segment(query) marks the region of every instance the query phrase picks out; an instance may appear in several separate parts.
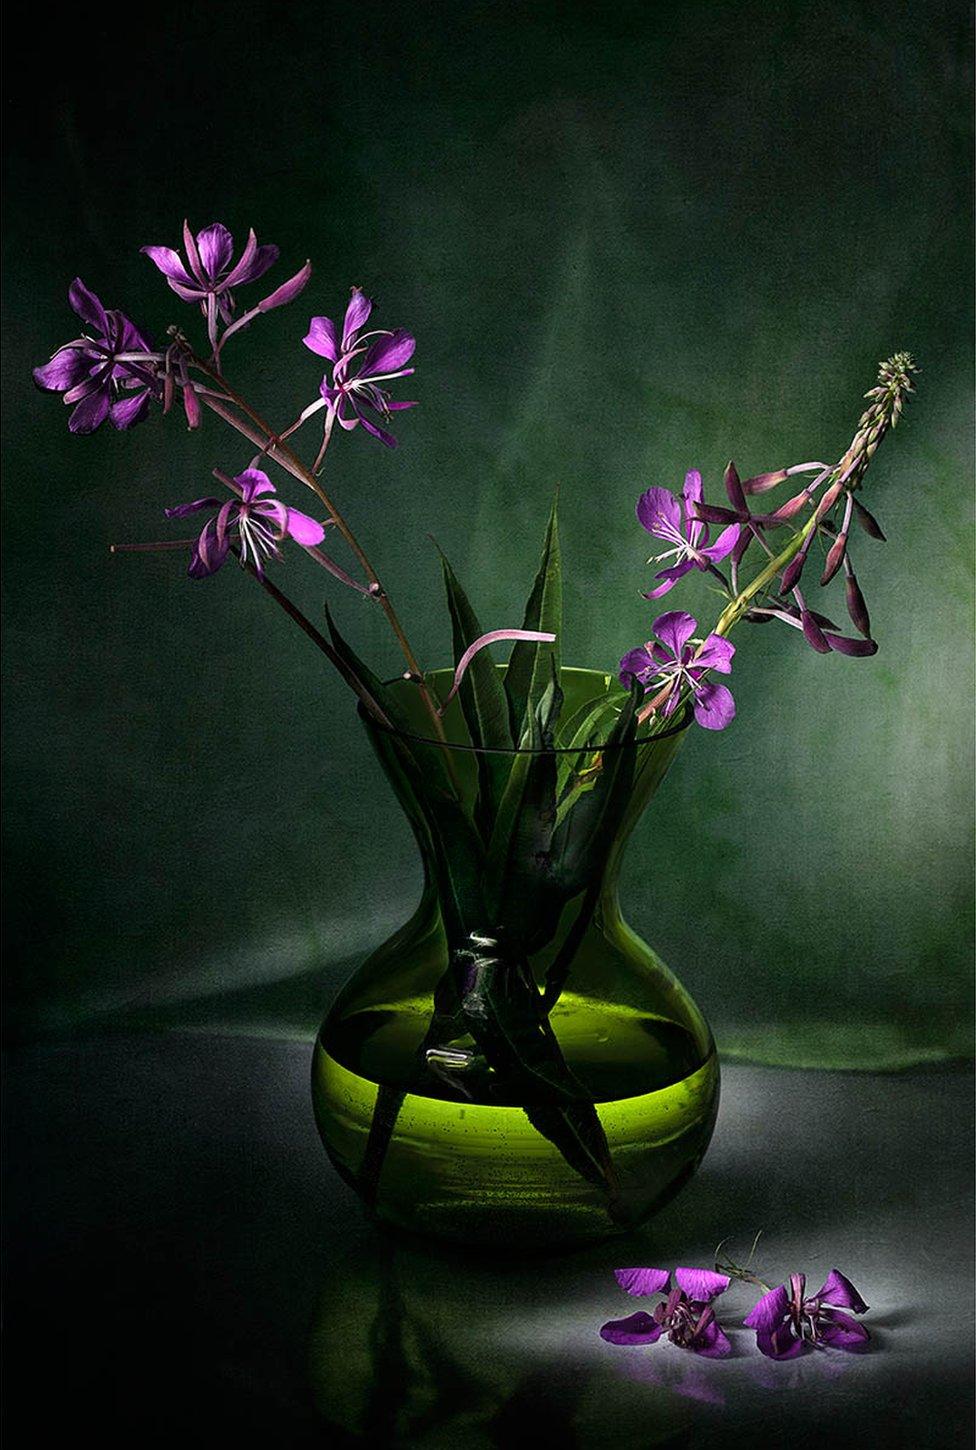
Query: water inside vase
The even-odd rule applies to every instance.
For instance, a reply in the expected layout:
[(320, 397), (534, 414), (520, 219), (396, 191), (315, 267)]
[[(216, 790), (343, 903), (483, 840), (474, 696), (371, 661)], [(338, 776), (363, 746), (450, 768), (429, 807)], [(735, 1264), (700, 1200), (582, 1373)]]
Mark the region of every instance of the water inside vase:
[[(380, 1083), (404, 1092), (383, 1167), (376, 1207), (379, 1217), (408, 1228), (471, 1241), (498, 1242), (514, 1232), (525, 1242), (584, 1240), (614, 1231), (602, 1193), (575, 1170), (530, 1121), (525, 1106), (504, 1101), (475, 1053), (465, 1066), (416, 1078), (416, 1050), (429, 1021), (430, 999), (357, 1013), (332, 1026), (328, 1042), (318, 1041), (313, 1064), (313, 1095), (321, 1134), (336, 1167), (353, 1184), (361, 1170)], [(672, 1021), (566, 993), (551, 1017), (564, 1056), (588, 1101), (595, 1103), (619, 1181), (628, 1224), (635, 1224), (659, 1207), (696, 1168), (711, 1135), (717, 1098), (718, 1065), (713, 1051), (705, 1059), (690, 1032)], [(460, 1058), (466, 1043), (452, 1043)]]

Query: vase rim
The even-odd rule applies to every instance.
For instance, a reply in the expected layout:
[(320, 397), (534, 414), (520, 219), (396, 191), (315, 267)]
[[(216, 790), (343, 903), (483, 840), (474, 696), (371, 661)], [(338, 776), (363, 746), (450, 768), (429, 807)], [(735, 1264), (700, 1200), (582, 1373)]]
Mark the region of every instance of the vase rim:
[[(507, 747), (480, 747), (468, 742), (457, 742), (400, 728), (377, 719), (360, 701), (357, 708), (361, 719), (371, 728), (383, 734), (443, 749), (477, 755), (522, 756), (557, 756), (580, 755), (598, 747), (591, 746), (566, 746), (545, 748), (541, 750), (525, 749), (517, 746)], [(652, 735), (638, 736), (627, 744), (627, 749), (672, 738), (687, 729), (691, 722), (692, 713), (687, 704), (678, 719), (666, 729)], [(561, 673), (607, 677), (610, 672), (583, 667), (565, 666)], [(449, 678), (453, 677), (453, 670), (449, 668), (427, 671), (428, 676), (442, 674)], [(625, 748), (623, 742), (616, 742), (612, 745), (604, 744), (598, 748), (615, 750)], [(384, 682), (388, 686), (405, 683), (402, 675)]]

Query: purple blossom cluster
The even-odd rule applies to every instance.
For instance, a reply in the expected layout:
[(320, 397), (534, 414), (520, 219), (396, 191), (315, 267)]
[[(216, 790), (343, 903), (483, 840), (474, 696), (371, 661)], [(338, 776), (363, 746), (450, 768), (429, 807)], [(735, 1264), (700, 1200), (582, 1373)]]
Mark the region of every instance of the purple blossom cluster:
[[(636, 516), (647, 533), (667, 546), (647, 561), (664, 565), (643, 597), (653, 601), (671, 590), (694, 569), (715, 578), (728, 601), (712, 633), (697, 639), (697, 621), (688, 613), (673, 611), (657, 617), (651, 627), (652, 639), (623, 655), (618, 676), (626, 689), (640, 684), (649, 697), (641, 707), (641, 718), (669, 719), (681, 704), (689, 704), (698, 723), (709, 729), (723, 729), (734, 718), (735, 708), (730, 690), (707, 679), (710, 672), (729, 674), (734, 651), (724, 638), (739, 619), (761, 624), (775, 619), (800, 631), (807, 644), (819, 653), (866, 657), (877, 652), (867, 607), (850, 557), (849, 536), (853, 519), (874, 539), (885, 540), (881, 527), (855, 494), (882, 437), (897, 422), (907, 397), (913, 392), (914, 363), (908, 354), (897, 354), (882, 365), (852, 443), (837, 464), (805, 463), (758, 474), (743, 481), (732, 461), (723, 473), (727, 506), (706, 503), (700, 472), (688, 470), (680, 497), (659, 485), (648, 489), (637, 499)], [(825, 555), (820, 584), (826, 587), (843, 568), (846, 610), (857, 634), (845, 635), (829, 617), (808, 604), (800, 585), (805, 566), (816, 542), (822, 542)], [(808, 474), (816, 476), (773, 512), (752, 512), (748, 497), (764, 494), (793, 477)], [(743, 561), (754, 546), (767, 556), (751, 582), (741, 581)], [(782, 528), (791, 531), (790, 541), (777, 553), (771, 541)], [(710, 543), (709, 526), (721, 526), (717, 538)]]
[[(143, 422), (157, 403), (165, 415), (179, 396), (187, 424), (197, 429), (206, 409), (228, 424), (257, 450), (243, 471), (212, 470), (233, 496), (222, 500), (210, 494), (165, 511), (170, 519), (211, 511), (191, 549), (188, 573), (198, 579), (215, 573), (232, 553), (264, 583), (266, 563), (280, 558), (285, 539), (298, 544), (342, 583), (381, 602), (405, 656), (408, 676), (423, 679), (398, 620), (365, 553), (318, 479), (334, 429), (363, 432), (391, 449), (398, 443), (389, 427), (396, 413), (416, 407), (416, 401), (392, 398), (390, 385), (413, 374), (414, 336), (406, 330), (373, 326), (374, 301), (354, 286), (340, 325), (324, 314), (312, 317), (301, 343), (327, 366), (315, 396), (288, 427), (276, 431), (230, 386), (222, 358), (228, 342), (260, 317), (296, 300), (311, 279), (309, 262), (242, 312), (240, 293), (262, 279), (280, 259), (277, 245), (259, 244), (253, 228), (239, 251), (229, 228), (218, 221), (195, 232), (184, 222), (181, 249), (157, 244), (141, 247), (177, 298), (199, 312), (205, 320), (207, 347), (198, 353), (179, 326), (170, 326), (161, 345), (120, 310), (107, 308), (77, 277), (69, 289), (69, 302), (83, 329), (33, 373), (39, 388), (62, 395), (72, 434), (91, 434), (107, 421), (121, 431)], [(725, 504), (707, 503), (699, 470), (688, 470), (680, 494), (656, 484), (642, 492), (635, 508), (640, 525), (661, 547), (648, 561), (660, 566), (643, 598), (656, 601), (696, 571), (716, 581), (727, 601), (713, 630), (700, 632), (694, 615), (673, 609), (654, 618), (647, 641), (626, 652), (618, 664), (621, 685), (644, 691), (638, 718), (666, 722), (685, 707), (706, 730), (722, 730), (736, 717), (733, 693), (713, 676), (730, 674), (736, 650), (727, 637), (735, 623), (779, 621), (795, 629), (818, 653), (868, 657), (876, 652), (868, 609), (851, 559), (850, 532), (855, 522), (873, 539), (884, 540), (880, 526), (858, 497), (867, 467), (887, 429), (895, 426), (913, 386), (914, 362), (903, 352), (883, 363), (854, 438), (837, 464), (803, 463), (742, 478), (731, 461), (724, 472)], [(817, 545), (825, 550), (820, 582), (825, 587), (843, 570), (845, 606), (856, 633), (849, 636), (804, 597), (803, 574)], [(282, 502), (262, 465), (269, 460), (315, 493), (327, 512), (321, 522)], [(321, 436), (314, 464), (305, 466), (287, 441), (315, 415), (323, 413)], [(330, 525), (349, 546), (365, 578), (355, 579), (319, 548)], [(773, 511), (753, 512), (749, 502), (793, 478), (809, 476), (798, 492)], [(745, 582), (741, 571), (749, 551), (762, 554), (755, 577)], [(509, 629), (494, 636), (516, 639)]]
[[(254, 412), (231, 390), (222, 370), (222, 352), (229, 339), (260, 316), (294, 301), (312, 276), (310, 262), (243, 313), (238, 309), (239, 290), (260, 280), (280, 258), (278, 246), (259, 243), (252, 228), (238, 256), (232, 232), (220, 222), (195, 232), (184, 222), (181, 251), (162, 244), (141, 247), (177, 297), (201, 311), (206, 323), (208, 354), (197, 355), (179, 327), (169, 327), (165, 346), (158, 347), (123, 312), (107, 308), (77, 277), (69, 289), (69, 304), (84, 325), (81, 335), (60, 347), (47, 364), (34, 369), (34, 380), (42, 390), (60, 393), (71, 410), (68, 429), (77, 434), (93, 433), (106, 420), (121, 431), (145, 420), (154, 402), (167, 414), (179, 393), (189, 428), (199, 427), (205, 406), (261, 448), (249, 468), (234, 476), (213, 470), (234, 496), (226, 501), (210, 495), (164, 511), (168, 518), (183, 518), (208, 508), (214, 512), (192, 545), (188, 574), (200, 579), (216, 572), (232, 552), (262, 580), (267, 560), (281, 558), (280, 544), (287, 538), (299, 544), (339, 579), (362, 593), (378, 594), (375, 580), (361, 585), (319, 550), (327, 524), (339, 522), (334, 511), (324, 525), (273, 497), (276, 487), (258, 466), (268, 455), (326, 499), (314, 481), (335, 422), (347, 432), (359, 426), (390, 448), (397, 440), (378, 422), (416, 403), (392, 400), (387, 383), (414, 372), (406, 366), (415, 349), (415, 338), (403, 329), (365, 328), (375, 304), (359, 287), (353, 287), (341, 331), (325, 316), (312, 317), (304, 345), (333, 365), (320, 384), (319, 395), (281, 435), (259, 425)], [(285, 440), (323, 407), (327, 418), (316, 466), (311, 472), (295, 467), (282, 452)]]
[[(731, 1275), (701, 1268), (676, 1268), (672, 1277), (670, 1270), (655, 1268), (623, 1268), (614, 1271), (617, 1282), (631, 1297), (662, 1296), (650, 1311), (640, 1310), (622, 1319), (608, 1321), (600, 1329), (601, 1338), (615, 1345), (650, 1345), (665, 1337), (676, 1346), (710, 1359), (728, 1356), (733, 1346), (716, 1318), (715, 1301), (730, 1287)], [(792, 1359), (812, 1348), (861, 1349), (869, 1340), (868, 1330), (851, 1315), (863, 1315), (869, 1308), (849, 1279), (834, 1268), (816, 1294), (806, 1296), (804, 1274), (792, 1274), (786, 1283), (766, 1291), (741, 1323), (755, 1331), (757, 1348), (765, 1357), (776, 1360)], [(753, 1276), (742, 1272), (737, 1276), (758, 1282)]]

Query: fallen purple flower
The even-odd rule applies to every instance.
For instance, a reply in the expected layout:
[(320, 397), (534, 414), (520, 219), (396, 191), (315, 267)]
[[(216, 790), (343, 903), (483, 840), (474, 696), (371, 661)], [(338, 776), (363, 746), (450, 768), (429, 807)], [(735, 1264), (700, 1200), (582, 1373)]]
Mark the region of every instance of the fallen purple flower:
[(234, 244), (232, 234), (223, 224), (214, 223), (193, 235), (188, 223), (184, 221), (183, 236), (186, 261), (174, 249), (164, 246), (144, 246), (140, 250), (151, 258), (173, 291), (184, 301), (198, 303), (206, 319), (211, 347), (216, 350), (218, 316), (228, 325), (233, 319), (236, 306), (233, 289), (259, 279), (274, 263), (280, 252), (274, 244), (259, 246), (252, 228), (238, 262), (233, 262)]
[(275, 493), (275, 487), (264, 473), (256, 469), (249, 469), (232, 480), (238, 495), (225, 501), (215, 497), (207, 497), (164, 510), (168, 518), (184, 518), (206, 508), (216, 508), (217, 514), (206, 522), (195, 545), (188, 570), (191, 578), (202, 578), (215, 573), (227, 559), (232, 544), (237, 544), (242, 564), (250, 563), (258, 577), (263, 577), (265, 559), (280, 557), (279, 543), (287, 536), (306, 549), (320, 544), (324, 537), (324, 526), (309, 516), (267, 496)]
[(472, 660), (484, 648), (494, 643), (504, 641), (520, 641), (550, 643), (556, 642), (556, 634), (549, 632), (532, 631), (521, 629), (501, 629), (487, 632), (479, 637), (465, 650), (457, 664), (451, 688), (438, 712), (442, 716), (460, 687), (465, 674)]
[(657, 618), (651, 627), (656, 638), (629, 652), (620, 660), (620, 682), (626, 688), (630, 688), (634, 680), (657, 692), (662, 715), (666, 718), (675, 712), (684, 689), (690, 689), (696, 721), (706, 729), (724, 729), (736, 715), (733, 695), (725, 686), (705, 681), (702, 677), (711, 669), (727, 675), (731, 670), (735, 647), (725, 638), (713, 633), (695, 647), (692, 641), (697, 625), (695, 618), (684, 611), (671, 611)]
[(33, 370), (34, 382), (43, 390), (62, 393), (64, 404), (74, 405), (68, 425), (71, 432), (85, 435), (96, 430), (107, 418), (116, 429), (126, 430), (146, 418), (150, 398), (157, 389), (156, 370), (158, 360), (147, 340), (121, 311), (105, 309), (99, 299), (76, 277), (69, 288), (68, 300), (75, 313), (92, 329), (93, 336), (84, 335), (62, 346), (46, 364)]
[(870, 1337), (866, 1329), (845, 1311), (861, 1314), (867, 1312), (868, 1306), (848, 1279), (834, 1268), (815, 1295), (805, 1298), (805, 1274), (792, 1274), (788, 1283), (766, 1292), (743, 1322), (756, 1331), (758, 1349), (770, 1359), (793, 1359), (808, 1347), (824, 1346), (847, 1349), (859, 1349)]
[[(322, 402), (305, 410), (305, 416), (324, 404), (329, 410), (330, 417), (348, 432), (361, 424), (366, 431), (391, 448), (398, 446), (396, 438), (373, 421), (363, 409), (368, 409), (387, 420), (392, 413), (416, 406), (415, 401), (394, 401), (381, 383), (412, 374), (415, 370), (404, 366), (412, 357), (416, 345), (414, 337), (402, 329), (363, 332), (373, 307), (372, 300), (355, 286), (345, 313), (341, 338), (332, 319), (322, 316), (311, 319), (308, 333), (303, 340), (305, 347), (333, 364), (331, 382), (328, 374), (323, 378), (320, 389)], [(361, 360), (355, 372), (351, 371), (357, 358)]]
[(675, 1286), (669, 1290), (670, 1274), (666, 1269), (616, 1269), (615, 1276), (619, 1284), (632, 1296), (663, 1292), (668, 1296), (658, 1303), (651, 1312), (638, 1311), (624, 1319), (608, 1321), (600, 1328), (600, 1335), (607, 1342), (620, 1345), (653, 1344), (664, 1334), (674, 1344), (706, 1357), (721, 1357), (730, 1353), (731, 1345), (716, 1319), (712, 1301), (728, 1288), (731, 1279), (726, 1275), (700, 1268), (677, 1268), (674, 1272)]
[(676, 562), (656, 573), (655, 578), (664, 581), (646, 594), (646, 598), (657, 598), (670, 590), (678, 580), (693, 568), (707, 570), (732, 551), (739, 536), (739, 524), (733, 523), (720, 533), (714, 544), (708, 544), (709, 532), (707, 526), (695, 515), (702, 498), (702, 480), (698, 470), (690, 470), (686, 475), (681, 501), (667, 489), (653, 486), (642, 494), (636, 506), (638, 520), (647, 532), (671, 546), (647, 562), (661, 562), (672, 557)]

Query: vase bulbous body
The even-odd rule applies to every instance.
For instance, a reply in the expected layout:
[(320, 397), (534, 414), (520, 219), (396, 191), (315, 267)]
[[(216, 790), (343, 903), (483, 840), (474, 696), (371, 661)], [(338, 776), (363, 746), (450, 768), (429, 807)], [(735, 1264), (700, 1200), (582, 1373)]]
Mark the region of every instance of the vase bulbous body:
[[(387, 728), (364, 715), (365, 728), (418, 840), (424, 868), (422, 898), (412, 918), (368, 959), (345, 986), (322, 1025), (314, 1049), (312, 1087), (317, 1126), (333, 1164), (381, 1222), (455, 1241), (528, 1247), (578, 1243), (628, 1231), (663, 1206), (693, 1173), (710, 1140), (718, 1104), (719, 1072), (711, 1031), (687, 991), (622, 918), (616, 888), (623, 845), (682, 744), (684, 721), (650, 739), (589, 750), (521, 750), (496, 760), (466, 744), (463, 722), (452, 704), (444, 716), (447, 746), (435, 738), (416, 686), (403, 681), (401, 716), (412, 728)], [(605, 674), (568, 668), (561, 673), (567, 710), (607, 687)], [(496, 821), (478, 822), (478, 802), (490, 770), (506, 785)], [(496, 840), (507, 810), (514, 820), (500, 852)], [(594, 796), (576, 813), (566, 807), (575, 792)], [(514, 782), (520, 792), (517, 812), (508, 807)], [(446, 691), (451, 674), (430, 677)], [(602, 799), (591, 786), (603, 770)]]

